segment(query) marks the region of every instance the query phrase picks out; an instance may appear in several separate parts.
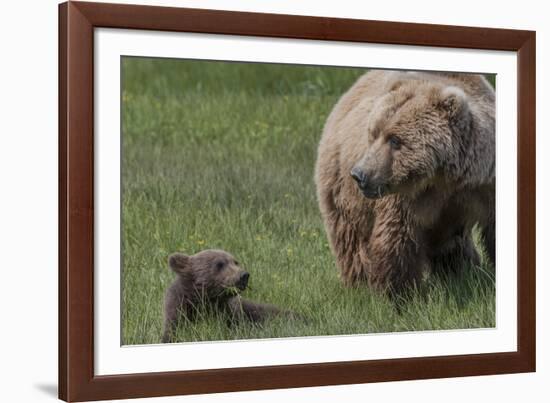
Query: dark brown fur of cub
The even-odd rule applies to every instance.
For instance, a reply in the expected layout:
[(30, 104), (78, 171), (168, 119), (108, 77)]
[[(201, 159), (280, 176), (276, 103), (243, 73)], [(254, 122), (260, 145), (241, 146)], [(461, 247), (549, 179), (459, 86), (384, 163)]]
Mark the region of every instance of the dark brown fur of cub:
[(195, 320), (197, 309), (203, 307), (215, 309), (227, 314), (229, 323), (233, 323), (243, 319), (255, 322), (261, 322), (270, 317), (276, 316), (283, 312), (273, 305), (256, 303), (245, 299), (238, 294), (248, 286), (249, 273), (244, 270), (230, 253), (220, 250), (206, 250), (190, 256), (180, 253), (175, 253), (169, 257), (169, 267), (178, 275), (165, 294), (163, 343), (172, 342), (174, 332), (182, 318), (191, 321)]

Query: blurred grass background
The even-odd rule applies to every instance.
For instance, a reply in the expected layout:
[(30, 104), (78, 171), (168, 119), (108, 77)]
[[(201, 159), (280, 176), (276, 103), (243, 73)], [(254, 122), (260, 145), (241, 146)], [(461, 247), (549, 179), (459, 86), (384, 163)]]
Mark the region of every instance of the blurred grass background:
[(162, 333), (163, 295), (174, 276), (167, 266), (167, 256), (176, 250), (191, 254), (210, 248), (224, 249), (234, 254), (251, 274), (250, 289), (244, 292), (245, 297), (300, 312), (310, 318), (306, 323), (282, 319), (273, 320), (261, 327), (248, 324), (228, 327), (224, 318), (209, 313), (201, 320), (178, 328), (177, 336), (180, 341), (191, 341), (365, 333), (489, 327), (495, 326), (495, 290), (493, 269), (485, 264), (458, 277), (431, 280), (430, 291), (424, 296), (416, 295), (401, 313), (397, 313), (390, 301), (363, 288), (344, 288), (339, 280), (334, 259), (329, 249), (316, 202), (313, 172), (317, 146), (326, 117), (337, 100), (365, 70), (353, 68), (278, 65), (124, 57), (122, 61), (122, 188), (123, 269), (122, 274), (122, 344), (158, 344)]

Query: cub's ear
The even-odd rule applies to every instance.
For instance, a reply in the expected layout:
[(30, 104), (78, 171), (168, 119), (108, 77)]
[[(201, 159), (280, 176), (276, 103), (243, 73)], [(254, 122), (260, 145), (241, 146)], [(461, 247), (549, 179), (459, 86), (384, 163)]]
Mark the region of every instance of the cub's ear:
[(168, 262), (171, 269), (176, 273), (181, 273), (187, 269), (190, 265), (190, 258), (189, 256), (182, 253), (175, 253), (171, 255), (170, 255), (168, 259)]
[(446, 112), (451, 119), (463, 117), (468, 115), (469, 109), (467, 97), (463, 90), (458, 87), (454, 86), (447, 86), (442, 90), (440, 95), (440, 99), (438, 103), (438, 107)]

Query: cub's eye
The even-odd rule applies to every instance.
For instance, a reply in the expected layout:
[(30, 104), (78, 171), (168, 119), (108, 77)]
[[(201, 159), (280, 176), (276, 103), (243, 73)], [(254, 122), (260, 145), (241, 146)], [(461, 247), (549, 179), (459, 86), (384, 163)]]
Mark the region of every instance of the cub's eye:
[(238, 261), (234, 261), (234, 264), (238, 266), (239, 264), (239, 262)]
[(223, 269), (224, 267), (224, 263), (220, 261), (221, 262), (217, 262), (215, 266), (218, 271)]
[(388, 141), (392, 149), (396, 150), (400, 149), (402, 144), (399, 138), (395, 136), (390, 136)]

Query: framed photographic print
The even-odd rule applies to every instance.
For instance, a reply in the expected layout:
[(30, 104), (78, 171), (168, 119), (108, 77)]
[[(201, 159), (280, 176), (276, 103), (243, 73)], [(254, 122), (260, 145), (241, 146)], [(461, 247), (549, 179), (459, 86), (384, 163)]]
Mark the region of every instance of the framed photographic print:
[(71, 2), (60, 4), (59, 47), (59, 398), (68, 401), (95, 400), (525, 372), (535, 371), (535, 32), (525, 31), (97, 3)]

